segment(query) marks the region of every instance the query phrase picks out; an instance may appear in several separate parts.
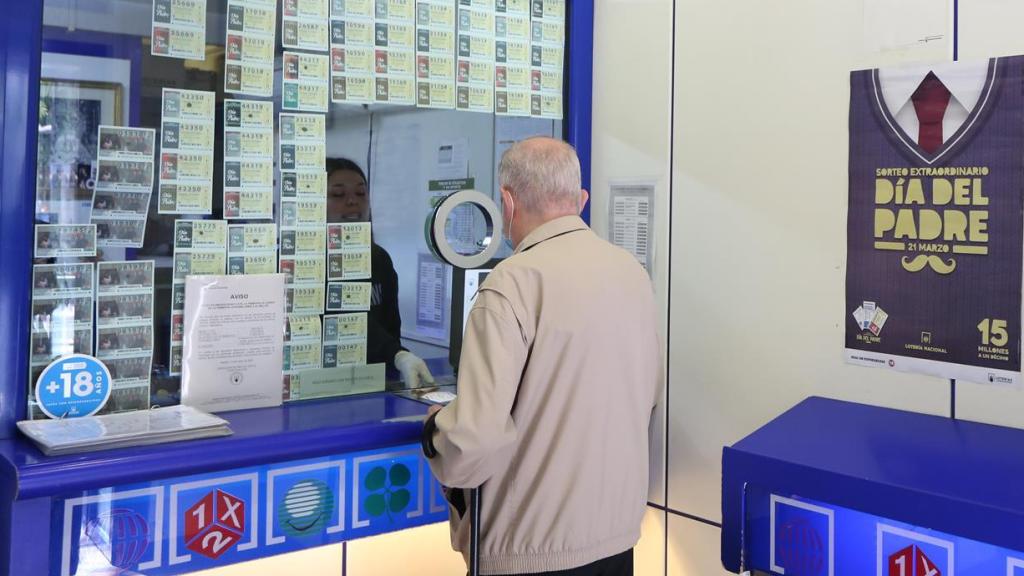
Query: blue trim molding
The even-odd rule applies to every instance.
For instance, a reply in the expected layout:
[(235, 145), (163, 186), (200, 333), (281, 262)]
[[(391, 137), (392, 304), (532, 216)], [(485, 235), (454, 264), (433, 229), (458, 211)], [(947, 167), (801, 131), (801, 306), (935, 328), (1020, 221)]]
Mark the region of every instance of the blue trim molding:
[(43, 0), (23, 0), (0, 21), (0, 144), (0, 236), (4, 245), (0, 252), (0, 337), (0, 414), (0, 438), (8, 438), (16, 434), (15, 421), (24, 418), (26, 407), (29, 310), (30, 306), (31, 251), (33, 226), (40, 58)]
[[(583, 189), (590, 190), (592, 127), (593, 62), (594, 30), (594, 3), (590, 0), (572, 0), (568, 3), (567, 26), (567, 60), (566, 73), (567, 83), (565, 133), (565, 140), (575, 147), (581, 163)], [(585, 222), (590, 223), (590, 203), (588, 202), (581, 215)]]

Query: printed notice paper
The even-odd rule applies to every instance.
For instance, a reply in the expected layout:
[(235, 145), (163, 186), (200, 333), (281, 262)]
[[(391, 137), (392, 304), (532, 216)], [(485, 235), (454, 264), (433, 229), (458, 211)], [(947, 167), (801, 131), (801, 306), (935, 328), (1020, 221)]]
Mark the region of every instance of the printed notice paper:
[(280, 405), (284, 338), (286, 316), (284, 311), (285, 293), (284, 276), (279, 274), (264, 275), (210, 276), (190, 276), (186, 281), (185, 329), (182, 378), (182, 404), (210, 411), (223, 411)]

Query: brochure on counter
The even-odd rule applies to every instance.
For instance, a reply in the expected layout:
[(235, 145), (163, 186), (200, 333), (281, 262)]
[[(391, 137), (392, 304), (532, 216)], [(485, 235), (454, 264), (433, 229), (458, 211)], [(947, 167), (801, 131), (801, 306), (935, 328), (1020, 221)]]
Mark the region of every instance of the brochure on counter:
[(51, 456), (212, 437), (226, 436), (232, 434), (227, 421), (189, 406), (173, 406), (163, 408), (81, 418), (23, 421), (17, 423), (19, 430), (34, 442), (44, 454)]

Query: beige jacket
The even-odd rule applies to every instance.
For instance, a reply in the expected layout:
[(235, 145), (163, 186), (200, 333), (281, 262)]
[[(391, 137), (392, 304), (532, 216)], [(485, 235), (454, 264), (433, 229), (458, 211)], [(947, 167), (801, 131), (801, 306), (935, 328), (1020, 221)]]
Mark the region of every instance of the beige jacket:
[[(430, 461), (435, 476), (446, 486), (469, 488), (482, 485), (481, 574), (508, 574), (566, 570), (626, 551), (636, 544), (646, 504), (649, 460), (648, 431), (662, 376), (655, 306), (649, 277), (630, 254), (600, 239), (576, 216), (555, 219), (534, 230), (486, 279), (468, 319), (460, 363), (458, 398), (438, 414), (433, 441), (438, 455)], [(469, 522), (450, 510), (453, 547), (468, 555)]]

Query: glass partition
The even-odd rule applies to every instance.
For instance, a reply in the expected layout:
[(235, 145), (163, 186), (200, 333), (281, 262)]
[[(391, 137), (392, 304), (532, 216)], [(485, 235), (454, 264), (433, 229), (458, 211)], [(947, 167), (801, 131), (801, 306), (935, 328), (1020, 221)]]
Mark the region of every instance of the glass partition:
[[(293, 400), (304, 372), (360, 364), (386, 364), (390, 389), (404, 386), (393, 365), (395, 352), (404, 348), (423, 358), (438, 376), (450, 371), (452, 271), (432, 255), (423, 232), (432, 207), (442, 196), (465, 188), (479, 189), (500, 204), (495, 171), (502, 152), (516, 141), (535, 135), (562, 137), (565, 0), (45, 0), (42, 46), (33, 287), (32, 294), (30, 416), (40, 417), (31, 387), (50, 360), (71, 352), (98, 356), (112, 370), (113, 392), (106, 412), (178, 403), (184, 279), (191, 274), (287, 274), (289, 314), (282, 395)], [(470, 208), (450, 215), (451, 234), (470, 250), (485, 223), (483, 214)]]

